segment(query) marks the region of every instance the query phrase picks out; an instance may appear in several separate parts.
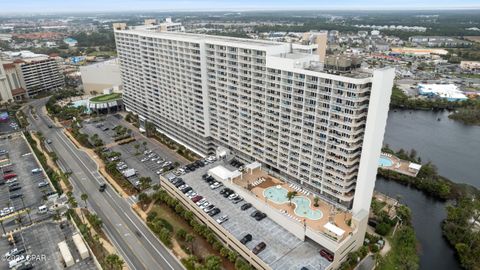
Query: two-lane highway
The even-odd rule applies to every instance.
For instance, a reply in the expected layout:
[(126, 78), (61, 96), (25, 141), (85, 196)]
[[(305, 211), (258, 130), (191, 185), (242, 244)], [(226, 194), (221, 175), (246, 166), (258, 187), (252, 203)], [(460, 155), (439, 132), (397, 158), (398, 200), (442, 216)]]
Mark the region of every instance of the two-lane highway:
[(110, 187), (103, 193), (99, 192), (99, 183), (107, 181), (98, 173), (96, 164), (86, 153), (76, 148), (60, 128), (48, 128), (48, 124), (53, 124), (50, 118), (44, 114), (42, 108), (46, 104), (47, 98), (30, 102), (36, 110), (38, 117), (35, 121), (29, 112), (25, 112), (31, 124), (30, 129), (41, 131), (45, 137), (52, 140), (51, 146), (57, 154), (59, 158), (73, 173), (71, 177), (74, 193), (78, 199), (83, 192), (89, 195), (88, 207), (96, 213), (102, 219), (106, 233), (125, 260), (130, 269), (136, 270), (147, 269), (184, 270), (181, 264), (167, 248), (163, 246), (131, 208), (128, 201), (121, 197)]

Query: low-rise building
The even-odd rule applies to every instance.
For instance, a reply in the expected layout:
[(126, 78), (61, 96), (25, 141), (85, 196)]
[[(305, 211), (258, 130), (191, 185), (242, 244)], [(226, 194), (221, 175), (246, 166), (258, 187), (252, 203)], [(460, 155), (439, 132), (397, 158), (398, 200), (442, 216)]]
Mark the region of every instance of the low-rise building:
[(474, 71), (480, 71), (480, 61), (461, 61), (460, 65), (461, 69), (465, 70)]

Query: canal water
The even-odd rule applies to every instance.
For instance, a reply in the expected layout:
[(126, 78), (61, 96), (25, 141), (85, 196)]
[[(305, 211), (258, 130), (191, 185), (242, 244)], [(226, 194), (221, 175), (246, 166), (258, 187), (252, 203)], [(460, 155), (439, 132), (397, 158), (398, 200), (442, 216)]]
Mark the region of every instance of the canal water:
[[(416, 149), (423, 162), (430, 161), (437, 166), (440, 174), (445, 176), (455, 182), (470, 184), (480, 189), (480, 126), (468, 126), (449, 119), (447, 112), (401, 111), (390, 111), (388, 119), (384, 142), (395, 150), (402, 148), (406, 150)], [(453, 250), (442, 236), (441, 223), (446, 216), (445, 203), (437, 201), (425, 195), (421, 192), (379, 177), (376, 183), (376, 190), (393, 197), (400, 195), (400, 201), (410, 207), (412, 211), (412, 221), (420, 247), (420, 268), (425, 270), (434, 269), (442, 270), (446, 269), (450, 270), (461, 269), (459, 264), (454, 255)]]

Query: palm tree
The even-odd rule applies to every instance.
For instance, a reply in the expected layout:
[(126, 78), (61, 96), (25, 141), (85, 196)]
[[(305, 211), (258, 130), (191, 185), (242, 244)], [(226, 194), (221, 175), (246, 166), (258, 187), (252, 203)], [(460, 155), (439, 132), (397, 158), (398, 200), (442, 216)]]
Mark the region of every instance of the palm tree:
[(3, 223), (4, 222), (3, 219), (0, 219), (0, 225), (2, 228), (4, 236), (6, 233)]
[(111, 254), (107, 256), (105, 260), (106, 260), (106, 262), (109, 267), (109, 269), (122, 269), (124, 263), (117, 254)]
[(137, 143), (137, 144), (134, 145), (135, 151), (135, 155), (139, 155), (140, 154), (139, 151), (141, 145)]
[(85, 205), (85, 208), (88, 209), (87, 203), (88, 195), (84, 193), (82, 194), (81, 195), (81, 200), (83, 200)]
[(30, 214), (31, 211), (30, 208), (27, 208), (26, 210), (30, 223), (31, 225), (32, 223), (32, 222)]
[(185, 237), (185, 241), (188, 243), (190, 243), (191, 247), (190, 249), (193, 255), (194, 253), (194, 243), (193, 245), (195, 238), (196, 237), (192, 234), (187, 234)]
[(289, 202), (290, 206), (291, 204), (291, 200), (297, 195), (297, 191), (289, 191), (287, 194), (287, 198)]

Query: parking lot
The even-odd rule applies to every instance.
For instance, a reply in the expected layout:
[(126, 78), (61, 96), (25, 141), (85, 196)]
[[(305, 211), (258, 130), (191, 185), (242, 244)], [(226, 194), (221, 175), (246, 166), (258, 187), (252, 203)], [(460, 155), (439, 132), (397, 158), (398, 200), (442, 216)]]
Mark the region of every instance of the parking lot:
[[(14, 119), (13, 115), (9, 115), (9, 116), (7, 119), (0, 121), (0, 134), (7, 134), (18, 131), (19, 130), (19, 126), (15, 119)], [(1, 115), (3, 113), (0, 113), (0, 117)]]
[[(159, 174), (165, 172), (177, 163), (180, 165), (186, 164), (185, 160), (181, 158), (172, 151), (159, 143), (143, 137), (138, 131), (132, 129), (132, 134), (136, 139), (136, 141), (121, 145), (115, 144), (113, 137), (115, 134), (114, 127), (120, 125), (127, 126), (125, 122), (120, 118), (113, 115), (108, 115), (102, 122), (85, 122), (81, 131), (88, 135), (98, 134), (110, 151), (122, 153), (117, 162), (124, 162), (126, 166), (123, 166), (121, 170), (124, 171), (130, 169), (134, 169), (137, 173), (133, 176), (127, 178), (132, 184), (137, 185), (140, 177), (150, 177), (152, 180), (152, 184), (159, 184)], [(134, 145), (139, 145), (138, 149)]]
[(252, 250), (261, 242), (266, 242), (266, 248), (257, 255), (274, 269), (288, 269), (297, 270), (307, 266), (307, 269), (324, 269), (331, 263), (319, 255), (321, 247), (317, 244), (310, 240), (302, 241), (273, 221), (267, 217), (258, 221), (254, 218), (250, 216), (256, 209), (252, 207), (244, 211), (240, 207), (247, 202), (244, 201), (235, 204), (229, 199), (223, 197), (220, 193), (224, 187), (212, 189), (209, 184), (201, 178), (209, 169), (218, 165), (229, 167), (221, 161), (198, 168), (194, 171), (181, 176), (185, 183), (191, 187), (197, 193), (205, 198), (212, 204), (219, 208), (222, 211), (214, 216), (215, 220), (227, 214), (229, 219), (221, 225), (239, 240), (248, 234), (252, 234), (252, 240), (245, 245)]
[[(44, 197), (54, 193), (53, 188), (49, 185), (45, 174), (41, 169), (34, 156), (31, 152), (26, 141), (21, 137), (19, 133), (15, 133), (10, 138), (0, 140), (0, 151), (5, 151), (2, 157), (5, 161), (0, 172), (2, 185), (0, 185), (0, 210), (4, 210), (4, 214), (0, 211), (1, 218), (6, 218), (11, 212), (15, 212), (27, 208), (32, 209), (31, 213), (34, 217), (39, 206), (44, 204)], [(4, 221), (5, 228), (8, 230), (14, 225), (15, 221), (13, 217)], [(6, 211), (10, 206), (12, 211)], [(12, 177), (9, 179), (3, 179), (6, 177)], [(36, 173), (31, 171), (36, 169)], [(38, 187), (40, 183), (42, 187)]]
[(15, 248), (21, 252), (18, 256), (31, 256), (28, 262), (32, 265), (34, 269), (39, 269), (54, 270), (65, 269), (58, 246), (59, 242), (66, 240), (73, 257), (76, 262), (73, 266), (67, 269), (97, 269), (91, 257), (82, 261), (71, 238), (74, 231), (74, 227), (67, 222), (62, 224), (53, 222), (40, 223), (14, 234), (12, 239), (16, 239), (14, 242), (4, 237), (0, 242), (0, 254), (3, 258), (0, 262), (0, 269), (9, 269), (8, 260), (13, 257), (7, 257), (6, 254)]

